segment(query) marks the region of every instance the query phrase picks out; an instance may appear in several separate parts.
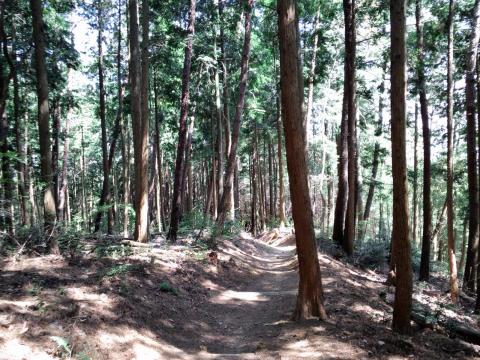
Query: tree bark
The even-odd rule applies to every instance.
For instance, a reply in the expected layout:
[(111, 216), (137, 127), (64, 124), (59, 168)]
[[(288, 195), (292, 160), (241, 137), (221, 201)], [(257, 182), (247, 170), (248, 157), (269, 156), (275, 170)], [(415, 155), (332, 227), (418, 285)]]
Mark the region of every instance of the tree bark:
[(279, 0), (277, 4), (280, 54), (282, 112), (285, 135), (287, 158), (287, 167), (289, 175), (293, 217), (299, 266), (299, 289), (297, 297), (297, 302), (293, 317), (296, 320), (312, 317), (327, 318), (323, 302), (323, 293), (320, 269), (316, 247), (312, 212), (308, 184), (308, 171), (305, 146), (306, 142), (304, 116), (302, 109), (303, 101), (303, 79), (300, 70), (298, 22), (296, 11), (296, 0)]
[(428, 105), (426, 93), (426, 85), (424, 65), (424, 47), (422, 17), (422, 9), (421, 0), (416, 0), (416, 13), (417, 51), (417, 76), (420, 106), (420, 112), (422, 120), (422, 126), (424, 153), (423, 197), (423, 229), (422, 246), (420, 267), (419, 276), (419, 281), (428, 281), (430, 274), (430, 259), (431, 237), (432, 225), (431, 192), (431, 180), (430, 131), (429, 124)]
[(47, 251), (54, 253), (59, 253), (57, 240), (53, 235), (54, 226), (56, 215), (56, 206), (53, 191), (53, 177), (51, 163), (49, 117), (48, 86), (47, 73), (45, 61), (45, 44), (43, 32), (44, 25), (43, 23), (42, 4), (41, 0), (30, 0), (32, 15), (33, 38), (35, 45), (35, 64), (37, 80), (38, 112), (39, 142), (40, 146), (41, 170), (41, 179), (44, 185), (43, 190), (44, 226), (45, 233), (47, 237)]
[(113, 232), (113, 209), (111, 208), (110, 181), (110, 171), (108, 155), (108, 146), (105, 101), (104, 72), (103, 39), (104, 22), (103, 5), (100, 0), (97, 3), (97, 18), (98, 34), (97, 38), (98, 60), (99, 101), (99, 112), (101, 127), (101, 137), (103, 180), (102, 191), (99, 206), (99, 211), (96, 217), (95, 224), (95, 231), (99, 231), (101, 219), (105, 207), (107, 207), (108, 220), (107, 221), (107, 233), (111, 235)]
[(391, 125), (392, 153), (393, 199), (392, 257), (396, 278), (396, 285), (392, 327), (393, 331), (403, 334), (411, 332), (410, 318), (412, 303), (412, 282), (411, 247), (409, 238), (408, 213), (407, 173), (406, 152), (406, 47), (405, 40), (406, 18), (406, 0), (392, 0), (390, 4), (391, 34), (391, 112), (392, 116)]
[(466, 131), (467, 153), (468, 189), (469, 197), (468, 201), (469, 215), (469, 235), (467, 255), (464, 276), (464, 288), (474, 292), (475, 288), (478, 257), (478, 208), (479, 204), (478, 197), (476, 146), (476, 130), (475, 97), (475, 73), (477, 57), (477, 51), (480, 33), (480, 0), (476, 0), (475, 3), (472, 16), (472, 28), (470, 36), (466, 62), (465, 99), (467, 126)]
[(138, 16), (137, 4), (137, 0), (129, 0), (130, 44), (130, 71), (131, 93), (132, 124), (134, 148), (135, 188), (135, 203), (134, 201), (135, 215), (134, 240), (138, 242), (148, 242), (148, 169), (148, 110), (148, 101), (147, 97), (148, 93), (145, 89), (148, 85), (148, 1), (144, 0), (142, 3), (142, 35), (141, 54), (140, 53)]
[(158, 98), (157, 79), (155, 71), (154, 73), (153, 83), (154, 97), (155, 121), (155, 126), (154, 145), (156, 149), (156, 157), (155, 161), (157, 162), (156, 169), (157, 184), (156, 195), (157, 221), (158, 229), (161, 233), (165, 228), (163, 208), (163, 184), (162, 161), (162, 156), (160, 144), (160, 125), (163, 120), (163, 115), (158, 108)]
[(348, 194), (347, 207), (345, 219), (345, 226), (343, 248), (347, 255), (353, 255), (354, 241), (356, 233), (356, 216), (357, 194), (357, 187), (356, 132), (356, 87), (355, 76), (356, 40), (355, 17), (355, 0), (343, 0), (345, 24), (345, 76), (344, 80), (347, 85), (344, 89), (347, 91), (348, 147)]
[(176, 159), (174, 179), (174, 185), (172, 201), (171, 218), (169, 231), (167, 236), (170, 241), (175, 242), (177, 238), (178, 227), (181, 214), (181, 188), (183, 181), (182, 176), (184, 172), (187, 135), (187, 122), (189, 102), (189, 87), (191, 63), (193, 43), (195, 20), (196, 0), (190, 0), (189, 17), (189, 22), (187, 32), (182, 80), (182, 90), (180, 116), (178, 141)]
[(344, 82), (344, 90), (341, 122), (339, 140), (337, 144), (338, 158), (338, 188), (334, 216), (334, 221), (332, 239), (338, 244), (343, 246), (344, 240), (344, 229), (347, 205), (348, 197), (348, 119), (347, 108), (348, 110), (346, 85)]

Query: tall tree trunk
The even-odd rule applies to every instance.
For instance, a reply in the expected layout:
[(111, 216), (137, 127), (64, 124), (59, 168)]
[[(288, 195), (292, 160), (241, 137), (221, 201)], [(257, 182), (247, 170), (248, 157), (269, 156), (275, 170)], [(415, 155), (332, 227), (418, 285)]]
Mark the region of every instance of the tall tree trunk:
[(137, 0), (129, 0), (130, 44), (130, 71), (131, 93), (132, 123), (134, 150), (135, 182), (135, 199), (134, 203), (135, 215), (134, 240), (140, 242), (148, 242), (148, 169), (148, 110), (148, 98), (148, 91), (144, 91), (146, 86), (148, 90), (148, 55), (148, 4), (147, 0), (142, 1), (142, 50), (140, 55), (139, 33)]
[(182, 80), (182, 92), (178, 141), (175, 167), (174, 182), (170, 226), (168, 235), (168, 239), (174, 242), (177, 240), (177, 235), (181, 212), (181, 188), (183, 181), (182, 176), (184, 172), (186, 143), (187, 139), (187, 123), (189, 100), (189, 87), (191, 63), (194, 31), (195, 21), (196, 0), (190, 0), (189, 17), (189, 22), (187, 32)]
[(153, 77), (154, 102), (155, 116), (155, 126), (154, 145), (156, 149), (156, 157), (155, 161), (157, 162), (156, 168), (157, 172), (155, 176), (157, 177), (156, 201), (157, 215), (157, 224), (159, 232), (164, 231), (165, 227), (163, 209), (163, 190), (163, 183), (162, 160), (162, 154), (160, 144), (160, 125), (163, 120), (163, 115), (158, 107), (158, 93), (156, 72), (154, 72)]
[(134, 233), (134, 240), (141, 242), (148, 242), (149, 238), (149, 218), (148, 195), (148, 162), (149, 156), (148, 152), (149, 144), (149, 124), (150, 120), (149, 101), (149, 80), (150, 76), (149, 67), (149, 38), (150, 18), (149, 0), (143, 0), (141, 8), (141, 24), (142, 28), (141, 45), (141, 119), (142, 124), (140, 136), (141, 162), (139, 168), (138, 181), (136, 185), (138, 189), (136, 219)]
[(280, 53), (282, 112), (286, 143), (287, 165), (289, 175), (293, 217), (299, 266), (299, 289), (293, 318), (297, 320), (311, 317), (328, 318), (323, 303), (323, 293), (320, 269), (316, 246), (308, 184), (308, 171), (305, 147), (304, 116), (302, 109), (303, 101), (303, 81), (300, 69), (299, 46), (298, 21), (296, 13), (296, 0), (279, 0), (277, 4)]
[(429, 124), (428, 105), (426, 91), (426, 85), (424, 63), (424, 47), (422, 17), (422, 9), (421, 0), (416, 0), (416, 13), (417, 51), (417, 75), (420, 106), (420, 110), (422, 121), (422, 126), (424, 153), (423, 199), (423, 229), (422, 246), (420, 267), (419, 276), (419, 281), (428, 281), (430, 274), (430, 259), (431, 237), (432, 225), (431, 192), (431, 176), (430, 171), (431, 167), (430, 144), (430, 133)]
[[(222, 114), (225, 142), (225, 156), (228, 158), (231, 148), (231, 130), (229, 104), (228, 70), (227, 57), (225, 46), (225, 39), (224, 28), (225, 24), (224, 13), (224, 4), (225, 0), (219, 0), (219, 9), (220, 31), (220, 42), (221, 56), (222, 74), (223, 110)], [(235, 218), (235, 204), (234, 193), (232, 190), (229, 202), (230, 208), (228, 211), (230, 220), (233, 221)], [(233, 190), (234, 185), (233, 183), (234, 179), (232, 179), (231, 187)]]
[(220, 209), (216, 223), (216, 233), (221, 232), (225, 221), (228, 210), (231, 208), (230, 203), (232, 198), (231, 193), (233, 190), (233, 182), (236, 163), (236, 156), (239, 138), (240, 128), (245, 101), (245, 97), (247, 85), (249, 64), (250, 50), (251, 24), (251, 15), (253, 4), (253, 0), (245, 0), (244, 16), (245, 20), (245, 32), (242, 53), (240, 75), (240, 80), (238, 96), (236, 105), (236, 109), (231, 140), (229, 156), (227, 162), (227, 168), (224, 183), (224, 187), (219, 207)]
[(468, 186), (469, 230), (469, 235), (467, 255), (464, 276), (464, 288), (474, 292), (475, 287), (479, 247), (478, 246), (478, 221), (479, 207), (477, 183), (476, 135), (475, 92), (475, 73), (480, 32), (480, 0), (476, 0), (472, 15), (472, 28), (470, 36), (467, 60), (466, 62), (465, 99), (467, 127), (466, 130), (467, 154)]
[(3, 201), (3, 219), (5, 223), (6, 229), (9, 234), (13, 236), (13, 215), (11, 211), (13, 192), (13, 175), (11, 169), (8, 153), (9, 149), (8, 139), (9, 129), (8, 119), (6, 109), (6, 101), (8, 96), (9, 84), (15, 73), (15, 68), (9, 53), (8, 50), (7, 38), (4, 27), (5, 8), (6, 4), (2, 1), (0, 4), (0, 42), (1, 50), (9, 68), (7, 72), (3, 70), (3, 60), (0, 66), (0, 150), (3, 155), (2, 158), (2, 175), (4, 196)]
[(355, 72), (356, 44), (355, 11), (355, 0), (343, 0), (345, 24), (345, 75), (344, 80), (347, 85), (344, 89), (347, 91), (348, 147), (348, 197), (346, 214), (345, 219), (345, 226), (343, 247), (348, 256), (353, 254), (354, 241), (356, 232), (357, 173), (356, 146), (356, 91)]
[(346, 83), (344, 83), (344, 90), (340, 130), (339, 138), (337, 143), (338, 161), (338, 188), (334, 216), (333, 232), (332, 237), (335, 242), (340, 245), (343, 245), (344, 241), (344, 228), (348, 197), (348, 137), (348, 119), (347, 108), (348, 110), (347, 98)]
[(406, 150), (406, 47), (405, 40), (406, 18), (406, 1), (402, 0), (390, 1), (391, 37), (391, 112), (392, 116), (391, 125), (392, 153), (393, 199), (392, 257), (396, 276), (396, 285), (392, 327), (393, 331), (404, 334), (411, 331), (410, 320), (412, 301), (412, 282), (411, 249), (409, 237), (408, 214), (407, 173)]
[(123, 197), (123, 235), (126, 239), (129, 235), (129, 218), (128, 209), (130, 202), (130, 176), (129, 172), (130, 164), (129, 146), (128, 132), (128, 119), (123, 116), (123, 97), (121, 73), (121, 59), (122, 61), (121, 52), (121, 7), (122, 9), (121, 0), (118, 0), (118, 32), (117, 55), (117, 80), (119, 108), (118, 110), (120, 117), (120, 134), (122, 142), (121, 150), (122, 164), (122, 175)]
[(50, 136), (49, 117), (48, 86), (47, 73), (45, 61), (45, 44), (43, 32), (44, 27), (41, 0), (30, 0), (32, 15), (33, 38), (35, 45), (35, 64), (37, 80), (38, 112), (39, 142), (40, 146), (41, 178), (43, 185), (44, 228), (47, 238), (47, 250), (53, 253), (59, 253), (57, 240), (53, 234), (56, 213), (56, 206), (53, 191), (53, 177), (51, 163)]
[(107, 207), (108, 220), (107, 221), (107, 234), (113, 234), (113, 210), (111, 206), (110, 183), (110, 170), (108, 156), (108, 146), (105, 101), (104, 72), (103, 38), (104, 22), (103, 5), (100, 0), (97, 4), (97, 18), (98, 34), (97, 38), (98, 60), (99, 101), (99, 112), (101, 127), (102, 160), (103, 178), (102, 192), (99, 205), (100, 208), (95, 221), (95, 231), (99, 231), (101, 218), (105, 207)]

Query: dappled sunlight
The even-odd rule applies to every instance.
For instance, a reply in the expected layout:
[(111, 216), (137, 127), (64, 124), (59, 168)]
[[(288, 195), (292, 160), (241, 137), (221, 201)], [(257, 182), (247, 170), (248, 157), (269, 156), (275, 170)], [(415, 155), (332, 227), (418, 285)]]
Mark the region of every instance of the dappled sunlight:
[(2, 343), (0, 348), (1, 350), (0, 356), (0, 360), (23, 360), (27, 359), (44, 360), (52, 360), (56, 358), (45, 353), (42, 349), (38, 350), (34, 346), (28, 345), (17, 338), (13, 338)]
[(239, 291), (227, 290), (210, 300), (215, 303), (227, 303), (233, 300), (237, 300), (249, 302), (266, 301), (270, 299), (258, 292)]

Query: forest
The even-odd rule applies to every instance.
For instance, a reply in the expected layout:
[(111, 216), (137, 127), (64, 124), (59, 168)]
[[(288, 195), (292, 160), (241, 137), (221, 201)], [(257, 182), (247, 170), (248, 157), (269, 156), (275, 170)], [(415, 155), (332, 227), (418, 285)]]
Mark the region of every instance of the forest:
[(0, 0), (0, 360), (48, 359), (480, 359), (480, 0)]

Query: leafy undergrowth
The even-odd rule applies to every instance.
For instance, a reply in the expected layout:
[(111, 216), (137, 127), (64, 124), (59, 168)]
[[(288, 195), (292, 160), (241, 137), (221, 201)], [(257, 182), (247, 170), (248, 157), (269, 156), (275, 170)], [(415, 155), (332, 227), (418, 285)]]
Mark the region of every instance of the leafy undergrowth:
[[(215, 253), (186, 236), (174, 245), (167, 245), (161, 237), (144, 246), (121, 240), (93, 241), (85, 244), (84, 255), (67, 261), (57, 256), (6, 258), (1, 262), (0, 287), (0, 359), (47, 359), (64, 358), (85, 359), (210, 359), (214, 358), (265, 359), (291, 358), (326, 359), (378, 358), (383, 359), (406, 358), (476, 358), (479, 347), (451, 337), (452, 333), (440, 328), (417, 328), (411, 337), (397, 336), (391, 332), (391, 306), (380, 296), (389, 297), (393, 289), (386, 288), (383, 275), (370, 270), (364, 270), (325, 254), (320, 255), (326, 302), (329, 320), (325, 322), (311, 320), (298, 323), (290, 321), (290, 315), (295, 303), (297, 282), (294, 235), (274, 231), (254, 240), (244, 233), (223, 240)], [(464, 309), (471, 305), (462, 303), (455, 307), (449, 307), (439, 280), (432, 285), (416, 288), (416, 302), (427, 304), (438, 311), (454, 316), (473, 327), (477, 325), (476, 319)]]

